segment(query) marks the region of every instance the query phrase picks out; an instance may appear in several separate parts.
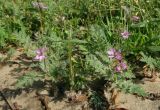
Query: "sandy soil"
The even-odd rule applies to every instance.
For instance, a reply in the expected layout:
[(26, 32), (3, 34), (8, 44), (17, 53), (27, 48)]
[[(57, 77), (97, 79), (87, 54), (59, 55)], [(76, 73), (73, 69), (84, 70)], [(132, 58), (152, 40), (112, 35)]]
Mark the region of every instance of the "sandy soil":
[(112, 104), (110, 108), (125, 108), (125, 110), (160, 110), (160, 82), (155, 82), (143, 81), (145, 82), (138, 84), (148, 93), (152, 95), (148, 97), (150, 98), (148, 98), (138, 97), (138, 96), (126, 93), (123, 92), (116, 89), (113, 90), (117, 92), (109, 92), (108, 90), (104, 90), (105, 96), (108, 100), (109, 99)]
[[(5, 97), (12, 106), (13, 106), (15, 102), (18, 104), (20, 109), (23, 110), (45, 110), (45, 109), (39, 98), (36, 93), (40, 90), (43, 91), (45, 91), (43, 87), (40, 83), (38, 86), (40, 87), (35, 88), (30, 89), (32, 90), (18, 90), (15, 88), (15, 84), (18, 78), (27, 73), (27, 72), (31, 70), (26, 68), (30, 61), (26, 61), (26, 59), (20, 60), (19, 59), (20, 55), (21, 57), (21, 53), (17, 52), (11, 57), (14, 57), (10, 59), (9, 63), (0, 63), (0, 87)], [(73, 103), (69, 103), (67, 102), (67, 98), (65, 97), (61, 99), (57, 99), (53, 100), (53, 97), (48, 94), (45, 94), (45, 97), (47, 97), (49, 102), (48, 101), (48, 105), (51, 109), (52, 110), (90, 110), (88, 106), (88, 102), (84, 101), (84, 102)], [(0, 95), (0, 110), (10, 110), (9, 108), (2, 97)], [(1, 53), (0, 57), (6, 57), (6, 55), (2, 55)], [(26, 64), (27, 62), (28, 64)]]

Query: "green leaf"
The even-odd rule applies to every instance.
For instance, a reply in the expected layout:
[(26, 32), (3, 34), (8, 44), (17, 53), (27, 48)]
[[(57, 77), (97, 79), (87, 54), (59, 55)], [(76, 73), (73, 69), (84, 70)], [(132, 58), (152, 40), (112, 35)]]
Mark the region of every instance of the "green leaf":
[(145, 55), (142, 51), (141, 53), (142, 57), (140, 61), (144, 62), (152, 69), (154, 69), (156, 64), (156, 59), (155, 59), (150, 56)]
[(18, 88), (21, 88), (31, 86), (34, 82), (35, 81), (36, 81), (42, 78), (42, 75), (39, 75), (35, 72), (29, 72), (31, 73), (27, 73), (19, 79), (18, 80), (16, 84), (17, 89)]
[(148, 49), (153, 52), (160, 52), (160, 46), (149, 46)]
[(75, 39), (71, 39), (73, 40), (63, 40), (63, 42), (65, 42), (70, 43), (68, 42), (73, 43), (84, 44), (88, 42), (84, 40)]
[(141, 27), (139, 28), (146, 27), (148, 23), (148, 21), (146, 19), (145, 21), (137, 23), (138, 24), (132, 24), (131, 26), (135, 28), (136, 27)]
[(142, 87), (136, 84), (135, 84), (130, 80), (125, 81), (123, 80), (118, 80), (116, 84), (118, 88), (119, 88), (123, 91), (127, 93), (138, 94), (136, 95), (142, 96), (146, 96), (147, 94), (142, 88)]
[(95, 72), (100, 74), (103, 75), (107, 75), (107, 70), (109, 70), (109, 69), (108, 65), (105, 64), (110, 63), (106, 60), (107, 61), (103, 61), (102, 62), (103, 58), (99, 58), (102, 56), (98, 56), (98, 57), (92, 54), (88, 55), (87, 54), (86, 59), (87, 65), (92, 67), (93, 69), (94, 67)]
[(88, 42), (84, 40), (74, 39), (70, 39), (72, 40), (64, 40), (52, 41), (55, 42), (59, 42), (68, 43), (72, 43), (85, 44)]

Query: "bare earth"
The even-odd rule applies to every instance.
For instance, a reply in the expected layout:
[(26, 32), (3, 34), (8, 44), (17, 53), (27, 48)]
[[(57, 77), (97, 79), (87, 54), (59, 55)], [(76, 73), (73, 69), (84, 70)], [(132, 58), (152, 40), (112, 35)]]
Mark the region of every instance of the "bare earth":
[[(11, 63), (4, 64), (6, 63), (0, 63), (0, 88), (10, 104), (12, 105), (16, 102), (20, 107), (23, 110), (45, 110), (36, 94), (36, 88), (35, 90), (33, 89), (29, 91), (25, 90), (16, 90), (15, 86), (14, 86), (18, 78), (30, 70), (26, 69), (27, 66), (25, 64), (20, 62), (24, 62), (25, 61), (18, 60), (17, 61), (18, 57), (22, 54), (18, 52), (14, 54), (16, 55), (11, 56), (16, 60), (13, 60), (20, 63), (21, 64), (20, 65), (16, 63), (11, 62), (13, 61), (12, 57), (10, 62)], [(50, 96), (48, 96), (48, 100), (49, 100), (48, 106), (53, 110), (90, 110), (88, 107), (86, 109), (86, 105), (88, 105), (88, 102), (84, 101), (85, 102), (81, 102), (74, 104), (69, 103), (65, 100), (68, 100), (64, 97), (63, 99), (59, 100), (51, 100), (54, 98)], [(0, 110), (11, 110), (5, 105), (7, 105), (1, 96), (0, 97)], [(0, 54), (0, 57), (5, 57), (5, 55)], [(43, 89), (43, 87), (40, 87), (40, 89)]]

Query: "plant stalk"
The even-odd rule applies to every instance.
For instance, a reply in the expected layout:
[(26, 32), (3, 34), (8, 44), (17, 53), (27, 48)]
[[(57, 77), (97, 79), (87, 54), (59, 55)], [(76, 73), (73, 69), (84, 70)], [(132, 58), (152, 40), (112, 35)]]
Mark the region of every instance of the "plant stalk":
[(2, 91), (0, 91), (0, 95), (1, 95), (3, 99), (9, 107), (11, 110), (15, 110), (14, 109), (10, 104), (4, 95)]
[(68, 46), (68, 51), (69, 65), (70, 77), (70, 81), (71, 89), (73, 89), (74, 81), (74, 74), (73, 70), (72, 57), (72, 43), (70, 41), (72, 38), (71, 30), (70, 28), (69, 36), (68, 41), (69, 39)]

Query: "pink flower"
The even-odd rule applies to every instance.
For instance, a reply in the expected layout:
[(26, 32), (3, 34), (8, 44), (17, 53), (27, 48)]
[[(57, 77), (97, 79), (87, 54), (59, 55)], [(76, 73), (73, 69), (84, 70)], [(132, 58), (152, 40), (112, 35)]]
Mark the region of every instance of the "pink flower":
[(120, 51), (116, 51), (118, 52), (115, 52), (115, 58), (118, 60), (122, 60), (122, 53), (121, 55)]
[(119, 65), (118, 64), (115, 68), (116, 73), (117, 72), (121, 72), (122, 71), (122, 67)]
[(140, 19), (140, 17), (138, 16), (132, 16), (131, 20), (135, 22), (139, 21)]
[(122, 71), (127, 69), (127, 64), (123, 62), (122, 62), (118, 63), (119, 64), (115, 67), (115, 71), (118, 72), (122, 72)]
[(125, 39), (127, 39), (129, 37), (130, 33), (129, 32), (125, 30), (125, 31), (121, 33), (121, 36)]
[(108, 52), (107, 50), (108, 56), (110, 58), (114, 58), (116, 50), (113, 48), (111, 48), (111, 50), (110, 48)]
[(117, 51), (113, 48), (112, 48), (107, 51), (109, 59), (110, 58), (114, 58), (118, 60), (122, 60), (122, 55), (120, 51)]
[(126, 70), (127, 68), (127, 64), (125, 62), (121, 62), (120, 64), (123, 70)]
[(34, 60), (38, 60), (41, 61), (46, 58), (44, 54), (44, 53), (46, 50), (46, 48), (40, 48), (35, 51), (37, 55), (36, 56), (34, 59)]

